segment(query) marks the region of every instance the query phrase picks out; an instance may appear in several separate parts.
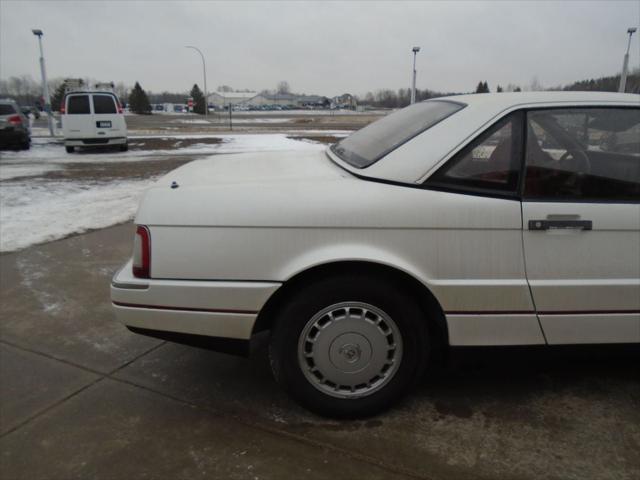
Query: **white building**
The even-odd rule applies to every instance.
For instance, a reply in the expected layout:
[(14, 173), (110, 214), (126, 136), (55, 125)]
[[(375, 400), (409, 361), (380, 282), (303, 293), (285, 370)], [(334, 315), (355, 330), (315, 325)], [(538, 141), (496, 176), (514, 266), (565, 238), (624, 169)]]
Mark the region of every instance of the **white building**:
[(328, 107), (331, 101), (327, 97), (316, 95), (300, 95), (288, 93), (273, 93), (273, 94), (250, 92), (215, 92), (208, 95), (208, 104), (218, 109), (224, 109), (227, 105), (252, 107), (277, 105), (276, 106), (300, 108), (303, 107)]
[(257, 92), (214, 92), (208, 95), (208, 104), (217, 108), (223, 108), (228, 105), (239, 105), (246, 104), (257, 95)]

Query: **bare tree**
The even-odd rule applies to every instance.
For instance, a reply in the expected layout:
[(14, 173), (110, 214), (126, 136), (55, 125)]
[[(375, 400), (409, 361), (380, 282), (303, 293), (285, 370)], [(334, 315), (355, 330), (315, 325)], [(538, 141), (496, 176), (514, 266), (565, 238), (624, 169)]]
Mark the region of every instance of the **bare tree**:
[(540, 91), (544, 90), (544, 88), (542, 84), (539, 80), (537, 76), (534, 76), (532, 79), (529, 87), (531, 91)]
[(290, 86), (288, 82), (286, 81), (280, 81), (277, 85), (276, 90), (278, 94), (287, 94), (291, 92)]
[(119, 82), (115, 84), (115, 88), (114, 89), (117, 96), (120, 100), (121, 102), (125, 102), (126, 103), (128, 98), (128, 94), (131, 89), (131, 88), (124, 84), (124, 82)]
[(27, 75), (22, 75), (20, 76), (12, 76), (0, 83), (0, 93), (4, 96), (8, 96), (14, 98), (19, 103), (23, 105), (33, 104), (40, 98), (41, 92), (41, 85), (35, 81), (34, 81), (32, 77)]

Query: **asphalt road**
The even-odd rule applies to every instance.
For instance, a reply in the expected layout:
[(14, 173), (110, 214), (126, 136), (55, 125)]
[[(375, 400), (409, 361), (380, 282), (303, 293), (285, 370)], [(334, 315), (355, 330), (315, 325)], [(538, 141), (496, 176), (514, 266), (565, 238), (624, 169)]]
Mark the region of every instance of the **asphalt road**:
[(640, 479), (640, 371), (637, 353), (596, 353), (492, 352), (461, 356), (457, 366), (423, 382), (407, 399), (388, 413), (363, 421), (330, 421), (312, 415), (296, 406), (277, 388), (271, 376), (264, 347), (248, 360), (137, 336), (115, 322), (109, 304), (109, 280), (114, 271), (131, 254), (132, 225), (126, 224), (0, 256), (0, 478), (5, 479), (225, 478), (242, 479), (324, 478), (531, 479)]

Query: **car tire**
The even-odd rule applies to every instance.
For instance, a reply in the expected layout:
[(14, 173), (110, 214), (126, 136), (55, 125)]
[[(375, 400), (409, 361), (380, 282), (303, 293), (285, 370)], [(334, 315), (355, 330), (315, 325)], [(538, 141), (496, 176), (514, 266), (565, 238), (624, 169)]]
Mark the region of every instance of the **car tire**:
[(23, 150), (29, 150), (31, 145), (31, 144), (30, 140), (27, 140), (23, 142), (20, 147), (22, 151)]
[(364, 275), (349, 275), (322, 279), (304, 286), (278, 312), (271, 336), (269, 351), (272, 370), (277, 381), (300, 405), (320, 415), (335, 418), (351, 418), (371, 416), (388, 408), (405, 394), (423, 374), (429, 350), (426, 315), (417, 302), (407, 292), (395, 285)]
[(75, 151), (75, 147), (73, 146), (65, 146), (65, 149), (67, 153), (73, 153)]
[(120, 145), (120, 151), (124, 152), (128, 151), (128, 143), (127, 143)]

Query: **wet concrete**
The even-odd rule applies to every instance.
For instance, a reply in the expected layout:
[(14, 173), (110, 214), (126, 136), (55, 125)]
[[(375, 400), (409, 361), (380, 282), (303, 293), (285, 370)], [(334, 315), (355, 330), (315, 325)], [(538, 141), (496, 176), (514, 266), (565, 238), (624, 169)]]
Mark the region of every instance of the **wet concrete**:
[(109, 280), (125, 258), (131, 254), (132, 225), (125, 225), (49, 243), (18, 252), (0, 255), (0, 303), (2, 307), (2, 320), (0, 324), (0, 338), (11, 345), (38, 352), (103, 373), (108, 373), (160, 343), (159, 341), (129, 334), (122, 326), (114, 322), (109, 299)]
[(81, 388), (101, 377), (93, 373), (62, 362), (54, 361), (43, 355), (12, 347), (3, 343), (0, 347), (0, 384), (2, 388), (2, 399), (0, 411), (0, 434), (16, 428), (29, 420), (31, 416), (61, 401)]
[(292, 403), (277, 387), (270, 374), (264, 342), (249, 360), (134, 336), (112, 319), (108, 295), (109, 277), (130, 253), (132, 225), (123, 225), (0, 256), (0, 391), (0, 472), (3, 478), (333, 478), (526, 479), (640, 479), (640, 373), (637, 352), (488, 352), (463, 355), (455, 367), (424, 380), (412, 394), (391, 411), (367, 420), (337, 422), (316, 417)]

